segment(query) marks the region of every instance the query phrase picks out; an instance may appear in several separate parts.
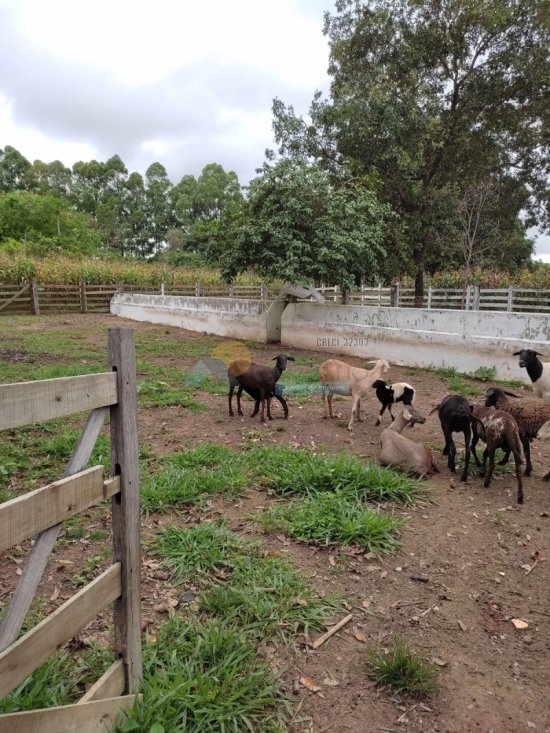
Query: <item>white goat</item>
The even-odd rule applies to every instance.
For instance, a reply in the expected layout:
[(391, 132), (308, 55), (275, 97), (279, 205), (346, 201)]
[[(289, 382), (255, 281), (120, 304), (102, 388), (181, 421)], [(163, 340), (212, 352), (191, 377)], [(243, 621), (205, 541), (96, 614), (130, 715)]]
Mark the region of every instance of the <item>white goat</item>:
[(403, 405), (402, 410), (389, 427), (382, 431), (380, 438), (381, 449), (379, 458), (379, 462), (384, 466), (390, 466), (417, 477), (427, 476), (438, 471), (434, 461), (432, 450), (427, 447), (401, 435), (402, 430), (408, 425), (412, 426), (417, 422), (421, 424), (427, 420), (413, 405)]
[(383, 359), (367, 363), (374, 364), (372, 371), (352, 366), (339, 360), (329, 359), (319, 366), (319, 372), (323, 398), (324, 418), (327, 418), (327, 401), (328, 403), (328, 416), (333, 419), (332, 406), (332, 395), (337, 394), (347, 396), (352, 396), (352, 402), (350, 419), (347, 427), (349, 431), (353, 431), (353, 423), (355, 414), (360, 422), (360, 401), (362, 397), (371, 393), (373, 383), (389, 370), (389, 363)]
[(531, 349), (523, 349), (514, 353), (514, 356), (519, 356), (519, 366), (526, 369), (531, 380), (534, 394), (545, 401), (550, 402), (550, 362), (543, 362), (539, 359), (540, 353)]

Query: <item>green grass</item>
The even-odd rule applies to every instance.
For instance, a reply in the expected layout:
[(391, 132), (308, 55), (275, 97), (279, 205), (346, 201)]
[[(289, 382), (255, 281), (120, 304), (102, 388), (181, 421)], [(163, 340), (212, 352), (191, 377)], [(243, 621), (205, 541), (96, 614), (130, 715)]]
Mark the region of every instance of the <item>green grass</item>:
[(243, 494), (247, 485), (247, 476), (230, 465), (216, 470), (210, 470), (203, 468), (180, 468), (176, 465), (169, 464), (161, 473), (146, 476), (141, 485), (141, 506), (147, 512), (156, 512), (180, 508), (185, 505), (199, 505), (203, 503), (207, 496), (220, 495), (226, 495), (235, 498)]
[(310, 542), (324, 546), (329, 544), (358, 545), (367, 551), (386, 552), (393, 550), (399, 544), (396, 534), (402, 526), (403, 522), (365, 508), (359, 501), (348, 498), (338, 491), (330, 493), (324, 492), (282, 505), (273, 506), (262, 514), (259, 520), (265, 532), (281, 529), (288, 535), (303, 542)]
[(206, 579), (222, 567), (230, 567), (231, 559), (238, 551), (252, 545), (242, 540), (232, 533), (222, 524), (204, 523), (198, 526), (184, 529), (169, 526), (160, 531), (155, 538), (153, 547), (156, 554), (163, 558), (163, 565), (171, 571), (172, 579), (177, 584), (190, 580), (197, 581), (197, 576)]
[(374, 464), (365, 465), (355, 456), (345, 453), (333, 455), (315, 455), (306, 450), (297, 450), (279, 446), (272, 448), (253, 448), (248, 451), (248, 463), (262, 478), (267, 488), (281, 495), (307, 495), (330, 491), (338, 491), (351, 499), (375, 502), (396, 501), (408, 504), (425, 495), (425, 490), (420, 482), (403, 476), (397, 472)]
[(335, 599), (323, 599), (314, 597), (309, 583), (286, 557), (238, 555), (229, 562), (232, 570), (226, 585), (215, 587), (207, 591), (202, 598), (201, 608), (209, 614), (238, 628), (245, 629), (247, 633), (263, 640), (277, 636), (284, 640), (302, 630), (321, 629), (328, 614), (340, 607)]
[(203, 625), (184, 621), (180, 616), (175, 616), (160, 628), (155, 645), (146, 645), (144, 649), (144, 669), (143, 702), (135, 704), (124, 724), (116, 727), (116, 733), (135, 731), (142, 733), (237, 733), (260, 731), (264, 733), (275, 733), (282, 731), (287, 715), (287, 707), (281, 704), (281, 687), (276, 677), (258, 657), (250, 640), (238, 630), (216, 621), (210, 621)]
[(73, 652), (61, 651), (56, 652), (13, 690), (9, 695), (0, 701), (0, 713), (12, 713), (67, 704), (78, 700), (85, 693), (85, 685), (96, 681), (113, 661), (112, 651), (96, 646), (79, 650), (78, 655)]
[(447, 382), (448, 388), (451, 392), (467, 396), (476, 396), (483, 393), (483, 389), (474, 383), (465, 375), (461, 374), (453, 367), (436, 369), (434, 373), (438, 377)]
[(402, 641), (397, 639), (393, 648), (387, 654), (378, 647), (374, 647), (367, 653), (367, 676), (377, 684), (388, 688), (394, 692), (400, 693), (414, 697), (422, 697), (436, 693), (440, 688), (437, 668), (421, 655), (413, 651)]

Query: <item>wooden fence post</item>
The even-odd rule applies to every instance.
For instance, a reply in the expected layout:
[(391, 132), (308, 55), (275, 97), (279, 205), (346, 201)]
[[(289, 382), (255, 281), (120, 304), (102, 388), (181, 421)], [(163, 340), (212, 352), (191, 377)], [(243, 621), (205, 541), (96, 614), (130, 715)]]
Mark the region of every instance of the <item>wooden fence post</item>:
[(433, 290), (431, 284), (428, 289), (427, 308), (430, 309), (431, 309), (432, 305), (432, 300)]
[(395, 283), (390, 286), (390, 307), (399, 307), (399, 283)]
[(85, 282), (81, 280), (79, 283), (80, 312), (82, 313), (87, 313), (86, 291), (86, 287)]
[(40, 315), (39, 293), (37, 283), (33, 280), (30, 284), (31, 309), (31, 315)]
[(199, 283), (198, 280), (195, 284), (195, 297), (200, 297), (201, 291), (200, 281)]
[(139, 471), (136, 372), (135, 351), (132, 329), (109, 329), (109, 363), (111, 370), (117, 372), (118, 403), (110, 407), (111, 443), (111, 464), (113, 473), (120, 476), (121, 492), (113, 498), (112, 506), (113, 550), (113, 562), (121, 562), (122, 574), (121, 583), (122, 589), (120, 598), (115, 601), (114, 610), (115, 643), (118, 654), (124, 660), (127, 693), (135, 693), (140, 685), (142, 675), (141, 632), (141, 607), (140, 574), (141, 569)]
[(513, 311), (514, 291), (514, 286), (510, 285), (508, 289), (507, 310), (507, 312), (511, 312)]
[(473, 289), (472, 308), (474, 310), (480, 310), (481, 300), (481, 294), (479, 285), (473, 285)]

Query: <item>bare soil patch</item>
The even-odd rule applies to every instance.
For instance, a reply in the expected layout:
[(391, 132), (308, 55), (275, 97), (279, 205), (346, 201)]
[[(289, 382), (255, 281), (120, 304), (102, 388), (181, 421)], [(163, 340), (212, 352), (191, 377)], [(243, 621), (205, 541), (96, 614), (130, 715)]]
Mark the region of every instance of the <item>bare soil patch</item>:
[[(466, 484), (450, 473), (440, 449), (434, 451), (440, 472), (427, 482), (430, 501), (408, 508), (385, 507), (407, 520), (400, 550), (384, 557), (299, 544), (279, 534), (263, 535), (248, 517), (274, 499), (252, 487), (240, 501), (216, 500), (183, 516), (155, 515), (143, 519), (143, 624), (153, 628), (167, 616), (159, 607), (168, 595), (180, 599), (187, 588), (171, 588), (166, 573), (157, 567), (145, 541), (158, 525), (225, 517), (234, 531), (260, 539), (267, 551), (287, 554), (311, 580), (319, 594), (340, 594), (355, 618), (315, 652), (296, 639), (295, 647), (266, 646), (263, 651), (273, 667), (282, 670), (287, 691), (297, 704), (291, 730), (340, 733), (376, 731), (516, 733), (522, 731), (550, 732), (548, 697), (550, 686), (550, 614), (549, 593), (550, 487), (540, 478), (549, 470), (550, 452), (544, 443), (532, 443), (534, 475), (524, 481), (525, 505), (516, 505), (516, 484), (512, 466), (486, 489), (474, 469)], [(211, 409), (198, 413), (174, 407), (139, 410), (140, 440), (160, 455), (206, 443), (220, 443), (237, 449), (249, 443), (301, 447), (320, 452), (349, 451), (366, 460), (377, 460), (379, 432), (390, 422), (386, 413), (381, 427), (374, 427), (379, 405), (375, 398), (364, 403), (365, 420), (350, 435), (345, 426), (349, 413), (349, 399), (335, 402), (344, 420), (323, 420), (320, 396), (309, 397), (302, 405), (289, 400), (290, 418), (282, 421), (280, 406), (274, 402), (274, 420), (264, 426), (249, 417), (253, 403), (245, 402), (245, 417), (228, 418), (226, 393), (217, 395), (197, 390), (195, 397)], [(441, 665), (441, 693), (431, 700), (412, 700), (376, 689), (365, 675), (365, 652), (370, 643), (388, 645), (396, 635)], [(201, 340), (202, 336), (172, 328), (131, 322), (109, 316), (91, 315), (52, 319), (50, 325), (63, 325), (69, 335), (83, 332), (91, 343), (106, 345), (106, 327), (127, 326), (139, 332), (154, 330), (166, 343), (166, 353), (159, 356), (159, 364), (171, 362), (170, 345), (178, 340)], [(97, 555), (108, 540), (99, 545), (84, 538), (58, 548), (40, 591), (50, 607), (72, 593), (73, 564), (81, 564), (83, 556)], [(410, 381), (417, 389), (417, 406), (426, 414), (447, 392), (446, 383), (432, 373), (393, 366), (387, 377), (392, 381)], [(21, 552), (3, 556), (0, 566), (0, 600), (4, 599), (16, 580)], [(412, 434), (419, 442), (442, 445), (443, 439), (437, 415), (430, 416), (425, 425), (415, 427)], [(254, 359), (266, 363), (283, 348), (275, 344), (253, 348)], [(294, 349), (290, 352), (321, 364), (327, 354)], [(294, 682), (302, 676), (312, 677), (321, 688), (317, 694)], [(107, 519), (92, 511), (90, 524), (109, 530)], [(523, 619), (529, 626), (518, 632), (511, 619)], [(348, 362), (361, 366), (364, 360), (343, 357)], [(176, 366), (189, 369), (194, 360)]]

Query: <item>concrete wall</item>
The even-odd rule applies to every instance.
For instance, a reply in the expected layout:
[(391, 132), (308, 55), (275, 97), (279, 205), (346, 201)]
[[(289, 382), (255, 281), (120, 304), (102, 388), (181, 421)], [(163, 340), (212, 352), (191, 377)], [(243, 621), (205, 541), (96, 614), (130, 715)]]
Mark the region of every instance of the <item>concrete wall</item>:
[(266, 302), (248, 299), (170, 296), (146, 294), (117, 293), (112, 297), (110, 309), (113, 314), (134, 320), (180, 327), (184, 329), (240, 339), (257, 341), (262, 343), (280, 340), (281, 316), (285, 305), (283, 301)]
[(525, 370), (519, 368), (517, 357), (512, 356), (513, 352), (526, 347), (550, 354), (550, 319), (546, 315), (471, 311), (436, 310), (326, 304), (296, 303), (287, 306), (283, 314), (281, 328), (281, 343), (285, 346), (305, 348), (368, 358), (385, 358), (394, 363), (422, 367), (454, 367), (461, 372), (474, 372), (481, 367), (495, 367), (498, 379), (518, 379), (530, 384)]

